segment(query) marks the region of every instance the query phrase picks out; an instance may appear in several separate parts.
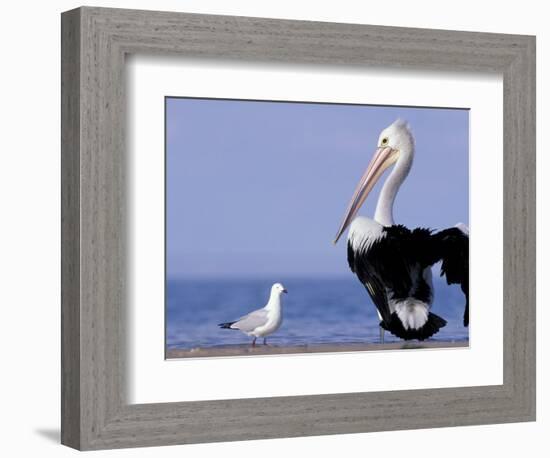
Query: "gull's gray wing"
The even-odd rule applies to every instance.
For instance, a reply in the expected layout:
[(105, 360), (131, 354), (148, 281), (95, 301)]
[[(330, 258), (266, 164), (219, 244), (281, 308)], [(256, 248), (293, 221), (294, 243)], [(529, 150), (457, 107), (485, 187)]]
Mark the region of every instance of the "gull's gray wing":
[(268, 311), (264, 309), (260, 309), (250, 313), (247, 315), (242, 317), (237, 321), (231, 325), (231, 328), (240, 330), (246, 332), (250, 332), (257, 328), (266, 324), (268, 320)]

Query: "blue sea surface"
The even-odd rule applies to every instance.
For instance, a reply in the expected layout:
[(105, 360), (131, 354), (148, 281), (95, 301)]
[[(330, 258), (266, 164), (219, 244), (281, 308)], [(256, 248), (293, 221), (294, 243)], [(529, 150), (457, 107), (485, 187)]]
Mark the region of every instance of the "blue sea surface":
[[(378, 318), (374, 307), (364, 287), (353, 276), (349, 278), (316, 278), (264, 279), (260, 278), (216, 279), (171, 279), (166, 282), (166, 343), (168, 349), (180, 349), (205, 348), (227, 345), (249, 343), (251, 339), (239, 331), (220, 329), (218, 323), (233, 321), (253, 310), (263, 307), (267, 302), (271, 285), (276, 281), (281, 281), (288, 290), (283, 303), (283, 322), (279, 330), (267, 339), (270, 344), (281, 346), (349, 343), (379, 343)], [(434, 275), (435, 298), (432, 311), (447, 320), (447, 325), (430, 340), (451, 342), (468, 341), (469, 333), (462, 323), (464, 308), (464, 297), (459, 287), (446, 285), (445, 281)], [(401, 340), (386, 332), (385, 342), (392, 342)]]

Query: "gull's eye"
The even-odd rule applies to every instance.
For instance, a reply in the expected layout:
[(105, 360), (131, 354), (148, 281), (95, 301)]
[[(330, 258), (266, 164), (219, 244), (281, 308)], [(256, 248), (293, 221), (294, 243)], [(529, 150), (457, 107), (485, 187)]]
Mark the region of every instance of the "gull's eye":
[(384, 139), (383, 137), (381, 144), (383, 145), (387, 145), (388, 141), (388, 139), (386, 136)]

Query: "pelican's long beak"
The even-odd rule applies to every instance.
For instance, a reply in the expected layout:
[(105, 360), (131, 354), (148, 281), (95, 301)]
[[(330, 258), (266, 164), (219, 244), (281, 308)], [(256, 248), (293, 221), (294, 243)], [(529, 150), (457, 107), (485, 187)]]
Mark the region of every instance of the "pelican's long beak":
[(390, 147), (379, 147), (376, 151), (364, 174), (358, 184), (349, 205), (343, 220), (334, 240), (333, 243), (336, 244), (338, 240), (354, 218), (364, 201), (380, 177), (386, 169), (397, 161), (398, 155), (398, 151)]

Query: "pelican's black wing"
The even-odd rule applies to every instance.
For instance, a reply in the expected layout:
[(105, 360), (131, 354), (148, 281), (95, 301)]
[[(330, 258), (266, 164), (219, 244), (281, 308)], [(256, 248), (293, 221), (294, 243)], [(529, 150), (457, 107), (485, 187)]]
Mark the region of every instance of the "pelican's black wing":
[[(428, 229), (418, 228), (411, 231), (400, 224), (383, 228), (380, 237), (366, 240), (363, 245), (354, 247), (348, 240), (348, 262), (350, 267), (365, 287), (379, 312), (384, 326), (391, 327), (392, 316), (388, 301), (390, 299), (403, 299), (411, 296), (424, 302), (429, 302), (432, 292), (430, 286), (423, 277), (423, 270), (440, 261), (442, 262), (441, 275), (445, 275), (448, 284), (460, 284), (466, 299), (464, 317), (464, 325), (469, 326), (469, 304), (468, 300), (469, 284), (469, 237), (457, 228), (450, 228), (435, 233)], [(445, 320), (441, 320), (440, 328)]]
[(442, 260), (441, 275), (446, 277), (447, 284), (460, 284), (466, 300), (463, 322), (464, 326), (469, 326), (469, 237), (458, 228), (449, 228), (433, 234), (430, 247), (432, 259), (429, 260), (432, 264)]
[[(357, 276), (368, 292), (382, 318), (383, 323), (389, 326), (392, 320), (391, 313), (388, 303), (388, 294), (393, 299), (406, 298), (410, 296), (414, 280), (416, 287), (419, 282), (425, 262), (421, 262), (430, 246), (431, 231), (424, 229), (416, 229), (412, 231), (401, 225), (395, 225), (383, 228), (381, 237), (367, 243), (361, 248), (354, 248), (348, 241), (348, 262), (351, 269)], [(427, 291), (428, 295), (432, 291)]]

